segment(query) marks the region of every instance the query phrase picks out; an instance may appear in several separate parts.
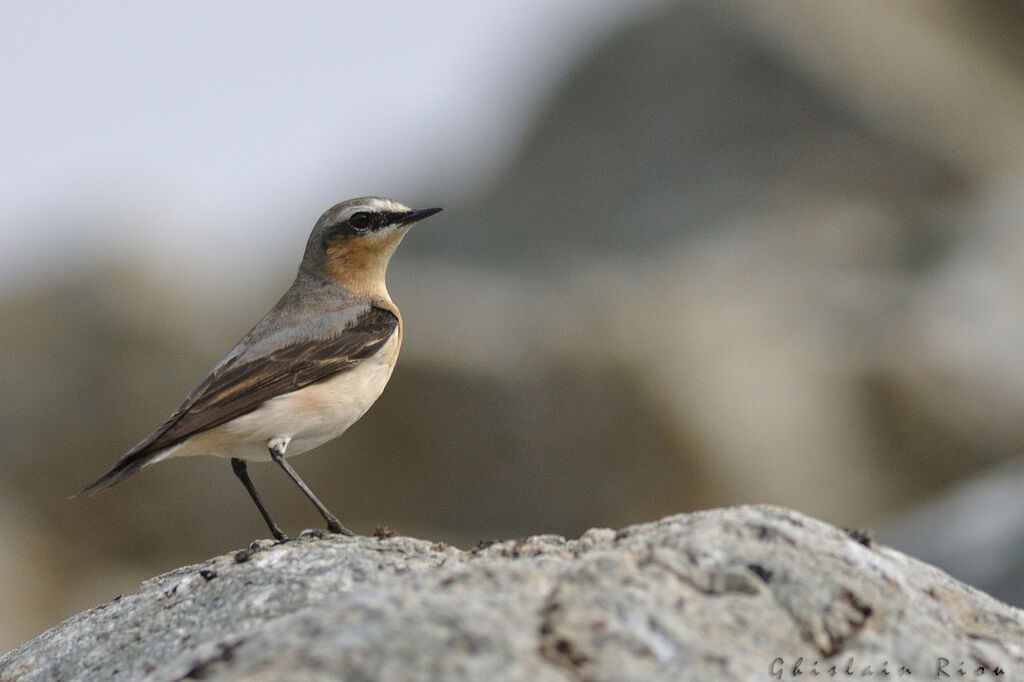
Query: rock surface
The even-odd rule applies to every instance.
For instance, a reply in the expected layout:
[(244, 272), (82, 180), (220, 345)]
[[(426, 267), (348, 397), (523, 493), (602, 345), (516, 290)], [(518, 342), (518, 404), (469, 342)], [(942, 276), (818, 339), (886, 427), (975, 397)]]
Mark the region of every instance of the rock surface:
[(935, 677), (939, 665), (955, 677), (961, 666), (970, 676), (1020, 680), (1024, 674), (1024, 613), (855, 532), (847, 532), (788, 510), (765, 506), (729, 508), (676, 516), (616, 531), (594, 528), (575, 541), (548, 535), (500, 542), (468, 551), (407, 537), (305, 537), (179, 569), (145, 582), (138, 592), (76, 615), (0, 659), (2, 682), (49, 680), (646, 680), (726, 680), (793, 679), (797, 664), (804, 676), (863, 674), (899, 676), (902, 666), (915, 678)]

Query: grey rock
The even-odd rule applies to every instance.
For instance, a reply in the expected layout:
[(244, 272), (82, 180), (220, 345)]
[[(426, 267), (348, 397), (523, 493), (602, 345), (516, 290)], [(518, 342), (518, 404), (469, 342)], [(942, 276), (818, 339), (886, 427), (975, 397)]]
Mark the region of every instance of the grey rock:
[(296, 680), (740, 680), (794, 677), (793, 666), (827, 675), (829, 670), (896, 674), (903, 666), (916, 677), (933, 677), (939, 665), (994, 677), (997, 667), (1011, 680), (1024, 674), (1024, 613), (959, 582), (932, 567), (852, 533), (781, 508), (764, 506), (729, 508), (676, 516), (620, 530), (592, 529), (575, 541), (547, 534), (465, 550), (406, 537), (320, 537), (311, 533), (284, 544), (257, 543), (253, 549), (173, 571), (145, 582), (138, 592), (74, 616), (0, 659), (1, 681), (121, 679)]

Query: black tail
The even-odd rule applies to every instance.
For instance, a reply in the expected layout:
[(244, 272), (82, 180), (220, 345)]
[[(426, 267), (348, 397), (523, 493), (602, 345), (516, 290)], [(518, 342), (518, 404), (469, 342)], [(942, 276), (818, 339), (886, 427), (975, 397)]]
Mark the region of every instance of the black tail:
[(151, 456), (139, 455), (139, 453), (130, 453), (125, 456), (109, 471), (71, 497), (76, 497), (83, 494), (94, 494), (112, 486), (124, 479), (136, 473), (148, 464), (154, 460)]

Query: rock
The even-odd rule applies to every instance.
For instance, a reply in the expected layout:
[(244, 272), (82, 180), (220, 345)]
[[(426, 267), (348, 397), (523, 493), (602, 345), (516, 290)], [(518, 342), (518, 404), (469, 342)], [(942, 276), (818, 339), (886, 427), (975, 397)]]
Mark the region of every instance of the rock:
[(0, 659), (1, 681), (118, 679), (299, 680), (702, 680), (793, 679), (796, 670), (838, 675), (909, 671), (916, 677), (935, 676), (938, 669), (1018, 679), (1024, 672), (1024, 614), (907, 556), (878, 545), (863, 533), (847, 532), (779, 507), (728, 508), (671, 517), (617, 531), (594, 528), (575, 541), (550, 534), (495, 543), (467, 551), (410, 537), (337, 537), (308, 533), (286, 544), (254, 543), (253, 548), (173, 571), (145, 582), (138, 592), (76, 615)]

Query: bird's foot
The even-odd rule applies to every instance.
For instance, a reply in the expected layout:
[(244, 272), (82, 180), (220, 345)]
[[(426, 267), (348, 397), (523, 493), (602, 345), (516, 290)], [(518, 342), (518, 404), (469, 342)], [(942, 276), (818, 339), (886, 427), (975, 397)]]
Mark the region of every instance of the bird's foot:
[(237, 563), (244, 563), (253, 555), (269, 547), (290, 540), (286, 535), (283, 540), (279, 540), (273, 543), (269, 543), (265, 540), (255, 540), (245, 549), (235, 553), (234, 558)]
[(327, 530), (332, 533), (354, 538), (354, 533), (342, 525), (337, 518), (332, 517), (327, 519)]

